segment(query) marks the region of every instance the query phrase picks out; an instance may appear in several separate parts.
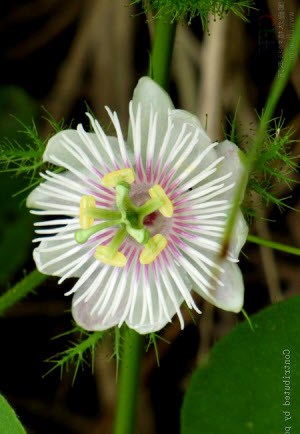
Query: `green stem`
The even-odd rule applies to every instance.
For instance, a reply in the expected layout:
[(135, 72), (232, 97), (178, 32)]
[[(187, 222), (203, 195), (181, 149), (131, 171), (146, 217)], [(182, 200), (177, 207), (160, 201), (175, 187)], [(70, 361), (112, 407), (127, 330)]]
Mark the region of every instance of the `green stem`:
[(158, 18), (154, 21), (156, 22), (155, 29), (155, 36), (152, 49), (150, 69), (149, 74), (151, 78), (156, 81), (159, 85), (165, 89), (169, 88), (168, 87), (169, 79), (169, 74), (173, 49), (176, 29), (176, 22), (171, 23), (166, 21), (166, 17)]
[(131, 329), (126, 329), (124, 335), (124, 341), (122, 354), (120, 375), (118, 397), (114, 434), (134, 434), (135, 429), (137, 394), (139, 382), (140, 365), (142, 345), (142, 336), (133, 330)]
[[(114, 434), (133, 434), (135, 431), (135, 422), (138, 384), (142, 344), (142, 336), (133, 330), (129, 329), (125, 332), (124, 341), (124, 348), (122, 356), (118, 396)], [(165, 89), (167, 89), (169, 78), (169, 73), (174, 42), (176, 26), (176, 23), (168, 23), (161, 19), (156, 19), (155, 36), (151, 56), (151, 63), (149, 75), (160, 85)]]
[(29, 274), (25, 277), (19, 282), (0, 297), (0, 315), (7, 309), (15, 304), (15, 303), (23, 298), (37, 287), (44, 281), (45, 281), (48, 276), (45, 275), (36, 270), (35, 270)]
[(247, 240), (254, 243), (272, 248), (278, 250), (292, 254), (300, 256), (300, 248), (293, 247), (283, 244), (269, 240), (265, 239), (252, 235), (248, 235)]
[(277, 75), (273, 82), (267, 102), (263, 111), (258, 132), (255, 140), (247, 156), (245, 171), (242, 175), (237, 189), (235, 193), (233, 206), (228, 219), (225, 232), (223, 246), (220, 257), (225, 257), (227, 253), (229, 242), (241, 201), (242, 201), (244, 192), (244, 187), (247, 183), (251, 172), (253, 169), (256, 157), (263, 143), (269, 122), (270, 122), (277, 104), (288, 81), (292, 68), (300, 50), (300, 14), (299, 12), (295, 25), (294, 31), (289, 44), (285, 51), (281, 67), (282, 73)]

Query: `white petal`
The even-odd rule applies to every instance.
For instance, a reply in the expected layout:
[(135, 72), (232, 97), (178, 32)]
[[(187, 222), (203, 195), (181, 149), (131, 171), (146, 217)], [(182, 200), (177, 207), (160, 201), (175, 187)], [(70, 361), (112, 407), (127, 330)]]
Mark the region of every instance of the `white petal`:
[(238, 211), (237, 217), (236, 218), (234, 227), (232, 233), (229, 247), (229, 251), (233, 257), (233, 258), (237, 259), (239, 255), (240, 251), (245, 243), (246, 242), (249, 230), (248, 226), (245, 220), (241, 211)]
[(238, 313), (242, 308), (244, 300), (244, 285), (241, 272), (237, 264), (229, 262), (228, 260), (225, 260), (220, 264), (224, 271), (223, 273), (218, 273), (218, 277), (224, 286), (217, 285), (214, 290), (210, 290), (209, 294), (203, 292), (199, 286), (197, 281), (193, 280), (194, 284), (193, 289), (200, 295), (208, 301), (218, 307), (224, 310)]
[[(176, 188), (183, 188), (183, 185), (190, 184), (187, 188), (196, 188), (214, 177), (210, 175), (215, 172), (218, 161), (218, 157), (214, 149), (217, 144), (212, 144), (197, 118), (187, 112), (180, 110), (173, 110), (170, 114), (170, 119), (173, 124), (173, 127), (168, 144), (165, 149), (164, 153), (160, 152), (158, 158), (157, 165), (161, 165), (160, 175), (157, 182), (159, 183), (171, 193)], [(207, 171), (208, 175), (204, 176)]]
[(100, 273), (95, 273), (90, 279), (75, 295), (73, 299), (73, 315), (76, 321), (85, 328), (89, 330), (103, 330), (114, 325), (123, 323), (126, 316), (130, 308), (132, 300), (132, 293), (136, 286), (134, 280), (134, 273), (137, 257), (135, 248), (133, 251), (125, 253), (128, 260), (127, 265), (123, 268), (117, 268), (105, 265)]
[[(171, 236), (172, 240), (180, 251), (181, 256), (179, 257), (178, 261), (188, 274), (192, 282), (192, 288), (204, 298), (213, 304), (223, 309), (235, 312), (239, 312), (243, 304), (243, 298), (244, 288), (242, 275), (237, 265), (227, 260), (219, 260), (218, 254), (209, 250), (200, 243), (196, 243), (185, 241), (184, 243), (177, 237)], [(199, 249), (198, 245), (201, 245), (201, 249)]]
[[(117, 281), (113, 283), (114, 276), (117, 272), (121, 277), (121, 274), (124, 270), (106, 265), (100, 270), (96, 270), (84, 284), (75, 294), (72, 301), (72, 314), (77, 324), (87, 330), (100, 331), (105, 330), (118, 324), (123, 311), (126, 300), (125, 295), (121, 299), (116, 311), (111, 315), (107, 315), (107, 310), (111, 305), (118, 289)], [(93, 313), (93, 310), (101, 300), (104, 300), (106, 295), (111, 288), (110, 295), (106, 301), (108, 307), (99, 314), (98, 312), (101, 305)], [(114, 286), (112, 288), (108, 287), (110, 283)]]
[(199, 146), (203, 146), (208, 145), (213, 142), (211, 142), (211, 140), (204, 129), (199, 119), (199, 118), (188, 112), (184, 110), (183, 110), (175, 109), (177, 110), (172, 110), (170, 114), (172, 120), (175, 124), (178, 123), (179, 125), (185, 122), (188, 126), (187, 132), (197, 130), (199, 130), (200, 134), (199, 135)]
[(27, 208), (43, 209), (49, 209), (49, 207), (39, 205), (40, 202), (51, 202), (55, 201), (59, 205), (65, 204), (79, 207), (81, 196), (85, 192), (84, 187), (82, 182), (68, 171), (58, 174), (61, 180), (61, 184), (51, 181), (47, 181), (42, 183), (31, 192), (27, 198), (26, 203)]
[[(79, 178), (69, 171), (57, 174), (49, 171), (40, 175), (47, 180), (42, 183), (31, 192), (27, 198), (26, 202), (26, 206), (30, 208), (48, 210), (54, 208), (48, 204), (56, 203), (59, 209), (66, 209), (70, 206), (77, 208), (77, 213), (79, 216), (79, 210), (81, 197), (86, 194), (94, 196), (101, 207), (115, 208), (115, 199), (114, 194), (103, 190), (100, 184), (94, 183), (94, 184), (88, 181), (88, 174), (87, 170), (82, 170), (82, 178)], [(71, 213), (60, 211), (62, 215), (75, 215)]]
[[(125, 320), (129, 327), (136, 329), (141, 334), (159, 330), (169, 321), (176, 311), (176, 309), (166, 294), (158, 293), (156, 286), (156, 282), (152, 279), (155, 272), (152, 266), (140, 266), (136, 252), (132, 252), (126, 257), (130, 257), (129, 267), (117, 268), (106, 266), (99, 272), (94, 272), (88, 281), (74, 294), (72, 311), (74, 318), (78, 324), (88, 330), (104, 330), (117, 324), (120, 326)], [(151, 282), (146, 278), (146, 267), (150, 274)], [(182, 299), (176, 299), (177, 306), (180, 306)], [(159, 282), (158, 282), (160, 291), (163, 291)], [(161, 297), (163, 297), (163, 304), (161, 304)]]
[[(214, 225), (213, 221), (207, 223), (196, 220), (187, 224), (185, 220), (180, 221), (180, 215), (174, 223), (173, 231), (188, 244), (193, 246), (193, 248), (197, 248), (197, 246), (201, 245), (201, 249), (207, 249), (209, 244), (210, 245), (217, 243), (219, 244), (219, 248), (214, 251), (220, 251), (220, 247), (223, 243), (224, 236), (226, 225), (226, 214), (224, 218), (219, 220), (218, 225)], [(232, 258), (237, 260), (241, 249), (246, 241), (249, 229), (241, 211), (238, 212), (229, 247), (229, 256)], [(211, 203), (209, 201), (207, 205)]]
[(227, 140), (219, 143), (215, 150), (219, 158), (220, 157), (224, 157), (221, 163), (219, 163), (216, 175), (217, 177), (225, 175), (230, 172), (233, 173), (229, 179), (229, 183), (235, 182), (237, 186), (224, 194), (224, 198), (231, 199), (233, 198), (235, 192), (242, 174), (245, 169), (244, 161), (245, 157), (244, 153), (233, 143)]
[[(161, 330), (172, 318), (176, 313), (178, 314), (183, 328), (183, 320), (180, 311), (180, 306), (184, 300), (176, 284), (172, 279), (165, 265), (161, 261), (158, 267), (158, 259), (148, 266), (141, 266), (138, 279), (135, 283), (137, 290), (130, 311), (127, 316), (126, 322), (129, 327), (135, 329), (138, 333), (143, 334), (149, 333)], [(148, 282), (147, 284), (146, 269), (148, 267)]]
[[(154, 159), (150, 156), (157, 153), (163, 144), (165, 136), (168, 130), (168, 113), (174, 107), (168, 94), (156, 83), (148, 77), (142, 77), (139, 81), (134, 91), (132, 100), (129, 107), (130, 114), (130, 118), (127, 141), (129, 145), (134, 151), (138, 177), (142, 179), (148, 166), (147, 173), (153, 172), (154, 164)], [(156, 149), (151, 149), (152, 146)]]
[[(46, 237), (33, 252), (33, 256), (39, 271), (45, 274), (63, 277), (80, 277), (84, 271), (95, 259), (93, 255), (95, 248), (104, 241), (111, 238), (115, 230), (111, 229), (102, 232), (102, 236), (98, 233), (85, 244), (79, 244), (76, 242), (74, 237), (76, 230), (81, 229), (77, 218), (73, 223), (73, 219), (70, 219), (70, 223), (61, 229), (58, 234), (50, 237)], [(73, 234), (73, 239), (60, 240), (60, 237), (66, 234)]]
[[(49, 140), (42, 159), (46, 162), (50, 162), (55, 165), (59, 165), (57, 160), (64, 162), (75, 169), (82, 171), (83, 169), (86, 171), (87, 166), (92, 170), (93, 166), (102, 173), (115, 170), (115, 168), (103, 144), (96, 133), (79, 132), (80, 130), (80, 125), (78, 130), (65, 130), (58, 133)], [(106, 136), (107, 142), (107, 147), (110, 147), (113, 155), (116, 161), (119, 162), (121, 158), (118, 142), (115, 137)], [(93, 172), (90, 173), (93, 177)]]
[[(211, 143), (209, 138), (204, 131), (201, 124), (196, 117), (185, 111), (181, 110), (172, 110), (169, 114), (169, 121), (172, 126), (172, 130), (170, 134), (169, 139), (165, 146), (161, 147), (160, 151), (158, 155), (158, 160), (157, 164), (162, 166), (162, 172), (170, 166), (177, 174), (179, 173), (191, 164), (200, 153), (204, 150), (205, 146)], [(215, 160), (217, 158), (214, 152), (212, 154)], [(196, 168), (201, 170), (201, 167)]]
[[(162, 142), (167, 126), (168, 110), (174, 108), (173, 104), (167, 92), (154, 81), (148, 77), (142, 77), (139, 81), (133, 92), (132, 105), (135, 117), (140, 103), (142, 108), (141, 120), (142, 142), (142, 149), (146, 150), (146, 146), (147, 142), (151, 108), (158, 113), (157, 135), (156, 138), (159, 143)], [(131, 147), (133, 145), (131, 124), (128, 133), (128, 138), (127, 142)]]

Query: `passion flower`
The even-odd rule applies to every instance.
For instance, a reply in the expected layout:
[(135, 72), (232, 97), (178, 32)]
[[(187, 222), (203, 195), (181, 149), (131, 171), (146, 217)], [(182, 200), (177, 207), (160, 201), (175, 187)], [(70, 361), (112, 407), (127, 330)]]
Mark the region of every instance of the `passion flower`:
[(130, 121), (127, 142), (123, 136), (117, 114), (107, 110), (116, 131), (116, 137), (107, 136), (98, 122), (88, 114), (94, 133), (87, 133), (80, 124), (76, 130), (62, 131), (50, 139), (44, 154), (44, 161), (65, 168), (64, 172), (47, 171), (41, 175), (45, 180), (28, 197), (27, 206), (34, 209), (32, 213), (52, 219), (36, 223), (37, 233), (43, 236), (34, 240), (40, 243), (33, 254), (38, 269), (43, 273), (60, 277), (59, 284), (70, 276), (79, 278), (68, 294), (74, 294), (72, 308), (75, 321), (86, 330), (103, 330), (126, 322), (128, 326), (143, 334), (160, 330), (177, 313), (183, 329), (184, 325), (180, 307), (183, 302), (200, 313), (192, 297), (191, 289), (221, 309), (238, 312), (242, 309), (244, 288), (242, 276), (237, 263), (239, 253), (247, 237), (248, 229), (241, 212), (238, 216), (226, 258), (220, 261), (219, 256), (227, 218), (232, 202), (234, 187), (243, 169), (237, 146), (229, 141), (213, 144), (196, 117), (182, 110), (175, 110), (167, 93), (149, 78), (145, 77), (139, 81), (129, 106)]

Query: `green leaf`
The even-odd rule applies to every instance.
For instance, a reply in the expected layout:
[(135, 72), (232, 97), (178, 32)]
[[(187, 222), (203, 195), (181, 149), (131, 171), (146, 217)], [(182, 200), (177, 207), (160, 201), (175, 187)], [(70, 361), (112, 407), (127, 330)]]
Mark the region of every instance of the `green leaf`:
[(11, 406), (8, 403), (5, 398), (1, 395), (0, 396), (0, 432), (2, 433), (13, 434), (21, 434), (25, 433), (25, 429), (24, 429)]
[(240, 324), (229, 334), (214, 346), (210, 359), (196, 371), (191, 380), (184, 399), (181, 416), (181, 422), (182, 434), (198, 434), (202, 433), (225, 434), (274, 433), (300, 432), (300, 419), (299, 415), (300, 401), (300, 345), (299, 341), (300, 325), (300, 295), (267, 308), (251, 318), (253, 325), (254, 333), (247, 322)]

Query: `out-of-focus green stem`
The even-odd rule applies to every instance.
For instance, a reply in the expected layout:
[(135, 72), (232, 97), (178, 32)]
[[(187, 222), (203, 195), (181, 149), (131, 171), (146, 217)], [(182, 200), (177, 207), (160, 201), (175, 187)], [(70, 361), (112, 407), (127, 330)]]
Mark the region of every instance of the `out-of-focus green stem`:
[(114, 434), (134, 434), (135, 430), (137, 395), (139, 382), (140, 364), (142, 345), (142, 336), (133, 330), (131, 329), (126, 329), (124, 335), (124, 340), (121, 364), (119, 384), (118, 397)]
[(229, 242), (243, 195), (244, 191), (244, 187), (247, 183), (251, 172), (253, 168), (256, 157), (262, 146), (266, 131), (269, 123), (272, 118), (275, 108), (288, 81), (292, 68), (300, 50), (300, 14), (299, 12), (295, 25), (294, 31), (289, 44), (285, 51), (280, 69), (271, 87), (270, 93), (261, 117), (259, 129), (256, 138), (251, 147), (248, 153), (247, 158), (245, 163), (246, 169), (240, 179), (239, 184), (235, 193), (234, 202), (227, 223), (224, 237), (223, 246), (220, 256), (225, 257), (227, 253)]
[(44, 281), (45, 281), (48, 276), (45, 275), (36, 270), (35, 270), (26, 276), (19, 282), (0, 297), (0, 315), (7, 309), (15, 304), (15, 303), (23, 298), (37, 287)]
[(157, 18), (155, 21), (155, 35), (151, 55), (151, 61), (149, 73), (150, 77), (158, 83), (162, 88), (167, 89), (168, 88), (170, 67), (173, 50), (176, 28), (176, 22), (171, 23), (166, 20), (166, 16), (162, 18)]
[(300, 256), (300, 248), (298, 248), (290, 246), (280, 243), (265, 239), (252, 235), (248, 235), (247, 240), (254, 243), (272, 248), (278, 250), (292, 254)]

